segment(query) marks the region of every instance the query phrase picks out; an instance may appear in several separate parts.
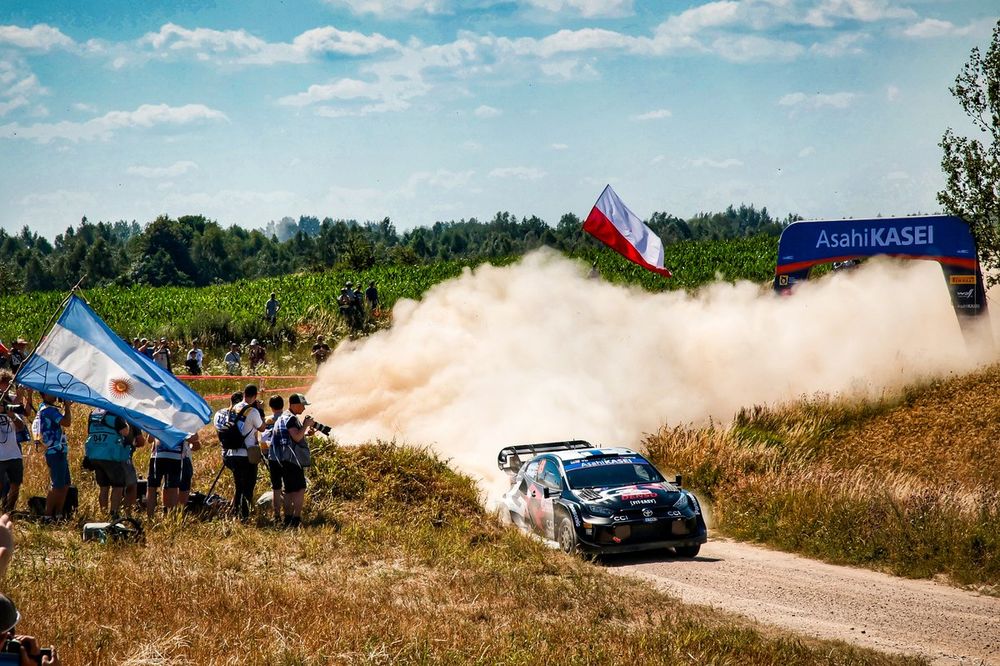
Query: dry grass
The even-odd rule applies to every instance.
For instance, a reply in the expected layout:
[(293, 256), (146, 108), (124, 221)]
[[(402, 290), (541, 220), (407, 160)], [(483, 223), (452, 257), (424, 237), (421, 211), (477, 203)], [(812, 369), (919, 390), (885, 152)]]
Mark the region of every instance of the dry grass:
[(957, 583), (993, 586), (1000, 584), (1000, 449), (996, 444), (1000, 435), (1000, 368), (994, 367), (976, 374), (912, 387), (903, 394), (870, 404), (818, 397), (771, 409), (757, 408), (741, 411), (730, 428), (665, 429), (646, 441), (651, 455), (668, 468), (684, 472), (692, 485), (713, 500), (716, 526), (738, 538), (758, 540), (832, 561), (859, 564), (917, 578), (945, 574)]
[[(66, 664), (330, 664), (351, 663), (616, 664), (637, 663), (756, 664), (898, 664), (919, 662), (830, 643), (762, 633), (742, 621), (707, 610), (684, 606), (634, 580), (608, 575), (593, 565), (554, 551), (503, 526), (483, 510), (474, 484), (425, 451), (386, 443), (354, 448), (328, 447), (319, 457), (307, 506), (308, 528), (292, 532), (222, 520), (211, 522), (166, 518), (150, 527), (146, 544), (101, 545), (80, 542), (78, 524), (52, 528), (23, 521), (16, 526), (19, 549), (5, 587), (24, 614), (22, 629), (60, 647)], [(196, 476), (202, 489), (211, 480), (218, 457), (216, 449), (196, 453)], [(85, 514), (96, 515), (96, 490), (91, 479), (78, 476)], [(36, 454), (28, 462), (28, 489), (40, 493), (45, 465)], [(74, 469), (77, 473), (82, 429), (73, 428)]]

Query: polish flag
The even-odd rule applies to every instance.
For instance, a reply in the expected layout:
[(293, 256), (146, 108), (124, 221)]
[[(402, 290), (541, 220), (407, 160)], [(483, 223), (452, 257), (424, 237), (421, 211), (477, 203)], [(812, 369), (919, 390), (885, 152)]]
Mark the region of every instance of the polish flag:
[(664, 267), (664, 255), (662, 243), (658, 236), (624, 204), (609, 184), (602, 193), (584, 224), (584, 230), (629, 260), (651, 271), (667, 277), (672, 277), (671, 272)]

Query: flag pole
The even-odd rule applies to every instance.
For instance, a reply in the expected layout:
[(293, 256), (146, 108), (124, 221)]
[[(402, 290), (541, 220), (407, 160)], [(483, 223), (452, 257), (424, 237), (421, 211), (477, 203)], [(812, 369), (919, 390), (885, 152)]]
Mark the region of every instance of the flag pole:
[[(80, 286), (86, 278), (88, 274), (84, 274), (65, 297), (43, 328), (41, 333), (28, 356), (22, 361), (19, 370), (27, 366), (27, 362), (34, 356), (41, 342), (48, 334), (51, 330), (57, 318), (65, 308), (69, 300), (76, 292), (80, 290)], [(16, 376), (13, 383), (17, 383)]]

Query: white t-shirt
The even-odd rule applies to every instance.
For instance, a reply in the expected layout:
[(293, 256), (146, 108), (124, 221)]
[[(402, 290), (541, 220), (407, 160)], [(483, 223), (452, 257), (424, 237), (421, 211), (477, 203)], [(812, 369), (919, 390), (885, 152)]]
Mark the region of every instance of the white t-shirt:
[(20, 446), (18, 445), (13, 417), (4, 414), (0, 414), (0, 461), (13, 460), (22, 458)]
[[(223, 455), (226, 457), (247, 457), (247, 452), (246, 448), (256, 448), (259, 446), (258, 441), (258, 429), (263, 426), (263, 420), (259, 411), (252, 407), (246, 410), (243, 421), (240, 425), (240, 431), (244, 434), (245, 448), (224, 450)], [(230, 408), (233, 413), (240, 413), (249, 405), (244, 401)], [(231, 410), (219, 410), (216, 417), (216, 423), (219, 423), (218, 418), (223, 411), (227, 411), (227, 415), (223, 418), (228, 419), (228, 412)]]

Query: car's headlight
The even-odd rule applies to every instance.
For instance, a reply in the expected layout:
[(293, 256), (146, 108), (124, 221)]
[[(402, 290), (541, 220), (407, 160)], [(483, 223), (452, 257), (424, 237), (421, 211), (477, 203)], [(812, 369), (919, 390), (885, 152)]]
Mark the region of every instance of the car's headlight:
[(584, 507), (590, 514), (598, 516), (611, 516), (614, 512), (614, 510), (603, 506), (592, 504), (585, 504)]

